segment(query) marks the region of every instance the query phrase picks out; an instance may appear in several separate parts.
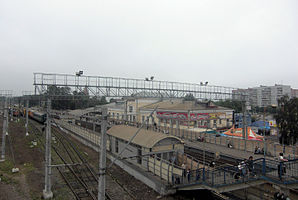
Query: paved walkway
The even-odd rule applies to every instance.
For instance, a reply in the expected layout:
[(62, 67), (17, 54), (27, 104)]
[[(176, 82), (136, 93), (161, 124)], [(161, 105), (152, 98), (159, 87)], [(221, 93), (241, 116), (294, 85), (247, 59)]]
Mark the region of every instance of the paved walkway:
[[(219, 152), (221, 156), (222, 155), (225, 155), (231, 157), (233, 157), (239, 159), (247, 159), (250, 157), (248, 156), (253, 156), (254, 159), (263, 158), (264, 156), (260, 154), (254, 154), (251, 152), (242, 151), (242, 150), (233, 149), (220, 145), (208, 143), (199, 142), (195, 142), (185, 141), (185, 145), (191, 147), (202, 150), (209, 151), (214, 153)], [(266, 158), (273, 159), (274, 159), (274, 157), (266, 156)]]

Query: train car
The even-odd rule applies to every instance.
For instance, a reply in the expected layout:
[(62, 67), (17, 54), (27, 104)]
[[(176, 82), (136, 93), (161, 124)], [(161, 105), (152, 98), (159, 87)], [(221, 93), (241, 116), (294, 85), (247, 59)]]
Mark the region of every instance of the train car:
[(15, 109), (13, 111), (13, 116), (18, 117), (20, 114), (19, 110)]
[(28, 111), (28, 115), (31, 119), (35, 119), (33, 120), (37, 121), (41, 123), (44, 123), (46, 120), (46, 113), (44, 113), (32, 110), (30, 110)]

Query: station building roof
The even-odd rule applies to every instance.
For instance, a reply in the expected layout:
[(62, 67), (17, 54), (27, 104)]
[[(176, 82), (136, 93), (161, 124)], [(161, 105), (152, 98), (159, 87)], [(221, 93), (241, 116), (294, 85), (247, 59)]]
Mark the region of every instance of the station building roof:
[[(144, 129), (141, 129), (134, 139), (133, 138), (132, 143), (140, 146), (148, 148), (152, 148), (160, 141), (166, 139), (173, 139), (177, 141), (177, 143), (183, 144), (182, 140), (177, 137), (173, 136), (166, 135), (162, 133), (152, 131)], [(125, 141), (129, 141), (137, 131), (139, 129), (134, 127), (123, 125), (117, 125), (112, 127), (107, 131), (108, 134), (117, 138), (119, 138)]]
[(113, 102), (102, 106), (105, 107), (113, 109), (118, 109), (122, 110), (125, 109), (125, 102), (123, 101), (116, 101), (118, 102)]
[(232, 109), (223, 107), (222, 106), (218, 106), (211, 102), (199, 102), (193, 101), (173, 100), (167, 100), (169, 101), (165, 101), (154, 103), (143, 107), (140, 109), (148, 110), (152, 110), (156, 108), (157, 106), (157, 110), (170, 111), (178, 111), (182, 112), (193, 111), (191, 112), (200, 111), (208, 111), (212, 110), (217, 111), (219, 110), (232, 111)]
[(72, 110), (68, 113), (71, 115), (77, 116), (79, 117), (86, 114), (92, 112), (97, 111), (100, 109), (98, 108), (91, 107), (84, 109), (80, 109)]

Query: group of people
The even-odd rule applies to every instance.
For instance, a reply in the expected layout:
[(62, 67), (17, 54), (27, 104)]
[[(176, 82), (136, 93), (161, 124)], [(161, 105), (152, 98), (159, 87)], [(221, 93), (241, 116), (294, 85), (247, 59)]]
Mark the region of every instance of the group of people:
[(281, 192), (276, 192), (274, 195), (274, 200), (290, 200), (290, 198), (288, 196)]
[(264, 149), (262, 148), (261, 150), (260, 147), (256, 146), (255, 149), (254, 154), (264, 154)]
[(187, 167), (185, 163), (182, 164), (183, 173), (183, 177), (186, 178), (189, 183), (190, 181), (190, 169), (188, 168)]
[[(238, 179), (247, 175), (251, 176), (255, 176), (256, 175), (254, 169), (254, 167), (253, 156), (250, 156), (248, 160), (242, 161), (238, 164), (237, 169), (238, 167), (238, 172), (236, 173), (234, 178), (237, 179)], [(286, 173), (286, 167), (284, 163), (282, 163), (287, 161), (289, 160), (285, 159), (283, 153), (280, 153), (278, 159), (279, 162), (278, 167), (278, 173), (280, 180), (282, 180), (282, 176)]]
[(253, 156), (250, 156), (248, 160), (242, 161), (238, 164), (237, 169), (238, 167), (238, 172), (236, 173), (234, 177), (235, 179), (239, 179), (241, 177), (245, 177), (246, 175), (250, 176), (254, 176), (255, 174), (254, 169)]

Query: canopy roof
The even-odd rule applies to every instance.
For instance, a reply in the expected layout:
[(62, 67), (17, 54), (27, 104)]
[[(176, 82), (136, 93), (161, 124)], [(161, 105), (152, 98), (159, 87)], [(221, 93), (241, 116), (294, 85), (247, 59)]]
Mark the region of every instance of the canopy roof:
[[(133, 143), (140, 146), (148, 148), (152, 148), (160, 141), (166, 139), (173, 139), (177, 141), (177, 143), (182, 143), (182, 140), (177, 137), (173, 136), (165, 135), (165, 134), (152, 131), (144, 129), (141, 129), (134, 139), (132, 140), (132, 144)], [(119, 138), (125, 141), (129, 141), (137, 131), (139, 129), (134, 127), (123, 125), (117, 125), (110, 128), (107, 132), (108, 134), (117, 138)]]

